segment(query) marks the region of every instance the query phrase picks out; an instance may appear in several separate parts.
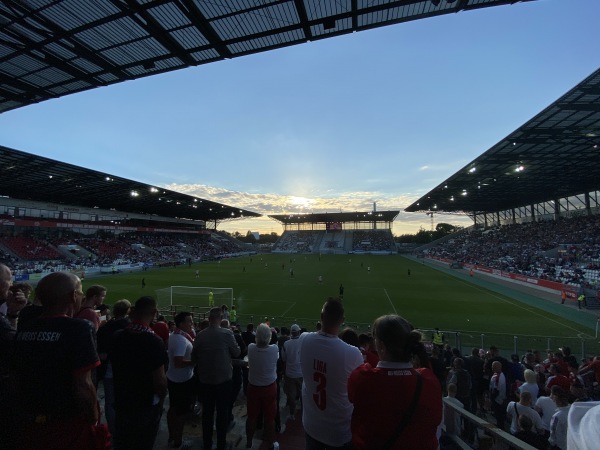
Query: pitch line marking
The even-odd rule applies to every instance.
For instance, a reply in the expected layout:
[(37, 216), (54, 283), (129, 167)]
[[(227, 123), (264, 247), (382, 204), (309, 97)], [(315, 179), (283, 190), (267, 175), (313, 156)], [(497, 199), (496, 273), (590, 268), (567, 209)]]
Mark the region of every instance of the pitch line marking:
[(391, 300), (390, 296), (389, 296), (387, 291), (385, 288), (383, 289), (391, 306), (392, 306), (393, 310), (396, 315), (398, 314), (396, 309)]
[(287, 314), (294, 306), (295, 308), (296, 302), (292, 302), (292, 305), (286, 310), (285, 311), (281, 316), (281, 317), (285, 317), (286, 313)]
[(509, 300), (503, 298), (497, 295), (492, 291), (486, 290), (476, 285), (469, 283), (458, 278), (452, 277), (451, 275), (445, 274), (448, 277), (454, 278), (460, 282), (469, 286), (473, 287), (478, 290), (511, 305), (522, 309), (533, 314), (555, 323), (561, 326), (572, 330), (579, 333), (581, 331), (544, 315), (535, 311), (524, 306), (520, 302), (516, 303)]

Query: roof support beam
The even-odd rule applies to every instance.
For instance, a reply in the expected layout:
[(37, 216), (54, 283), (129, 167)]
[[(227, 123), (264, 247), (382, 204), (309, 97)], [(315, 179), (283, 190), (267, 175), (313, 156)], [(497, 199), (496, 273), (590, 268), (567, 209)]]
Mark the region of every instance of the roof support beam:
[(184, 14), (186, 14), (190, 20), (200, 32), (211, 44), (215, 51), (223, 58), (231, 58), (233, 55), (219, 35), (210, 24), (206, 18), (191, 0), (181, 0), (181, 4), (186, 8), (180, 8)]
[[(170, 36), (152, 15), (148, 13), (147, 8), (142, 8), (140, 4), (135, 0), (110, 0), (115, 6), (124, 11), (128, 10), (135, 13), (130, 16), (139, 26), (147, 30), (149, 34), (168, 50), (174, 56), (178, 58), (185, 64), (193, 66), (198, 64), (177, 41)], [(140, 16), (143, 20), (139, 20)]]

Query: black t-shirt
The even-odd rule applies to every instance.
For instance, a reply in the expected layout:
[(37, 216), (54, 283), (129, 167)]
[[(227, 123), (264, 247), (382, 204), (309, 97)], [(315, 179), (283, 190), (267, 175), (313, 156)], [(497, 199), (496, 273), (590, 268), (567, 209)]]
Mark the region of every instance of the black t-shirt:
[(115, 332), (111, 350), (107, 353), (112, 365), (115, 394), (115, 406), (117, 410), (137, 410), (149, 408), (153, 405), (154, 398), (153, 379), (152, 375), (155, 370), (167, 363), (167, 355), (163, 341), (155, 333), (134, 331), (127, 329)]
[(112, 341), (116, 332), (120, 330), (125, 328), (131, 321), (127, 318), (123, 318), (119, 319), (115, 319), (111, 320), (104, 325), (99, 328), (97, 333), (97, 337), (98, 353), (108, 353), (112, 345)]
[(82, 411), (78, 409), (74, 379), (74, 374), (90, 370), (98, 365), (99, 361), (95, 346), (94, 331), (90, 323), (84, 320), (63, 316), (49, 318), (41, 317), (30, 321), (17, 332), (15, 343), (15, 353), (13, 363), (18, 383), (18, 394), (20, 409), (27, 414), (45, 414), (55, 418), (67, 418), (80, 415)]
[(19, 312), (19, 318), (17, 328), (19, 331), (23, 329), (24, 326), (32, 320), (37, 318), (41, 316), (44, 311), (44, 307), (39, 305), (29, 304)]

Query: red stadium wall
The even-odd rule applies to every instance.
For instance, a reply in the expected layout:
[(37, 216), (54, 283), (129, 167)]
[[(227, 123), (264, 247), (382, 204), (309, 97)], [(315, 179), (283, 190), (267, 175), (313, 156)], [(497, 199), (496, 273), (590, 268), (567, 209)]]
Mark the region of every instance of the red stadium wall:
[[(525, 283), (543, 288), (554, 290), (558, 292), (565, 290), (567, 297), (575, 300), (577, 296), (573, 286), (547, 280), (521, 275), (477, 265), (467, 264), (462, 264), (465, 268), (484, 273)], [(450, 264), (454, 261), (441, 258), (433, 257), (427, 258), (430, 259)]]

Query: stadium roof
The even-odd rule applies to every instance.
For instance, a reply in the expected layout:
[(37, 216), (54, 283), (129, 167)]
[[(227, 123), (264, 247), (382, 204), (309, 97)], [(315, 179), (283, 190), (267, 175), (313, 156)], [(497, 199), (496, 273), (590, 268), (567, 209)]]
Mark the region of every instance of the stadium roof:
[(261, 217), (259, 214), (147, 184), (84, 168), (0, 146), (0, 195), (23, 200), (43, 201), (68, 205), (143, 214), (186, 219), (218, 222), (227, 220), (251, 217)]
[(339, 222), (343, 223), (350, 222), (393, 222), (399, 213), (399, 211), (376, 211), (372, 212), (325, 213), (303, 214), (268, 215), (268, 217), (286, 225), (308, 223), (330, 223)]
[(0, 113), (27, 105), (94, 88), (165, 72), (387, 25), (456, 12), (532, 0), (340, 0), (334, 1), (312, 0), (216, 0), (3, 0), (0, 5)]
[(498, 212), (600, 190), (600, 68), (591, 75), (532, 119), (405, 209), (406, 212), (427, 211), (476, 213)]

